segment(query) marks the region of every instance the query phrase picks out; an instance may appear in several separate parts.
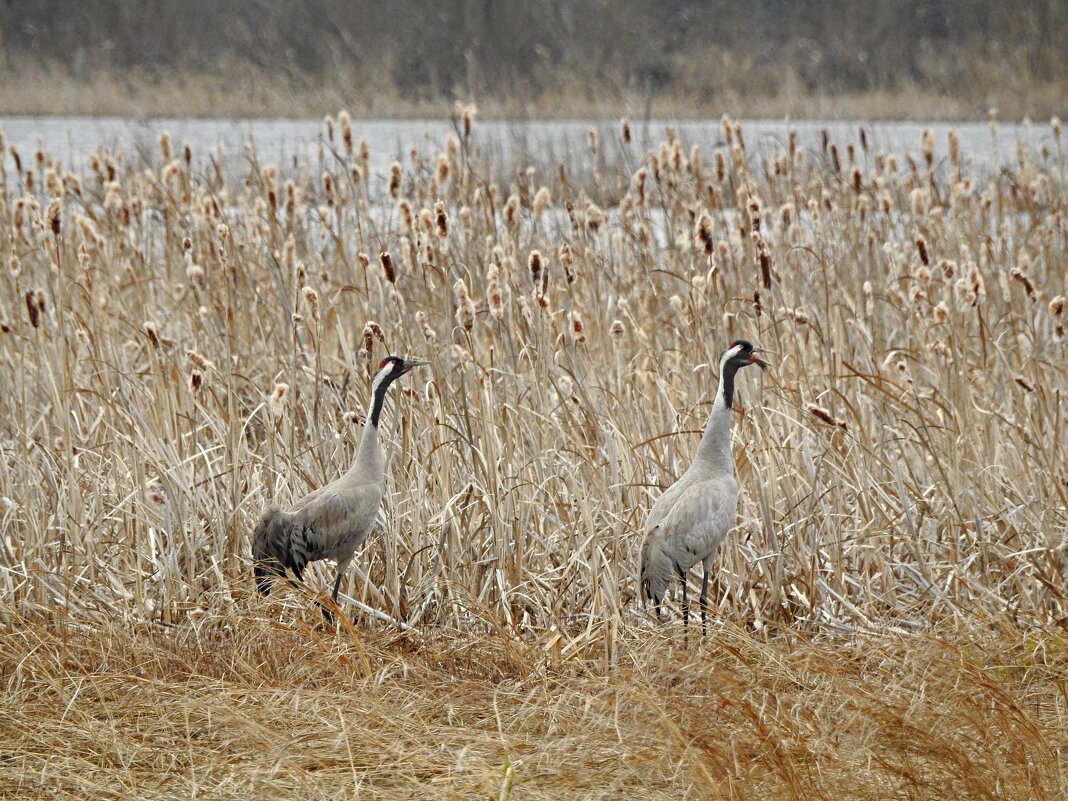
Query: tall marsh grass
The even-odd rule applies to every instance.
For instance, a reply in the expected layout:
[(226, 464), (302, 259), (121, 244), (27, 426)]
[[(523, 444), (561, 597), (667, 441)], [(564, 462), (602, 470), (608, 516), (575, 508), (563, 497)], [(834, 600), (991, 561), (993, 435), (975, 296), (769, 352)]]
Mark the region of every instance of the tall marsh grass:
[(440, 151), (408, 154), (385, 175), (368, 174), (368, 154), (346, 114), (325, 128), (320, 162), (283, 169), (263, 162), (250, 142), (245, 179), (230, 183), (187, 147), (160, 136), (158, 164), (138, 169), (102, 149), (78, 176), (44, 153), (9, 154), (0, 177), (4, 292), (0, 352), (9, 389), (2, 396), (3, 596), (12, 607), (178, 621), (195, 609), (248, 601), (247, 531), (261, 506), (294, 498), (345, 469), (359, 435), (371, 368), (388, 352), (431, 358), (434, 365), (395, 394), (384, 428), (390, 463), (384, 521), (366, 549), (351, 593), (396, 621), (504, 626), (515, 632), (609, 628), (631, 617), (634, 568), (643, 515), (653, 496), (686, 468), (708, 409), (718, 351), (733, 337), (747, 337), (772, 351), (774, 371), (742, 381), (734, 438), (742, 495), (739, 524), (717, 564), (719, 614), (758, 626), (917, 627), (976, 614), (1007, 613), (1031, 624), (1063, 619), (1068, 495), (1065, 344), (1066, 198), (1062, 139), (990, 174), (977, 174), (952, 135), (945, 144), (926, 134), (914, 153), (874, 153), (861, 143), (806, 152), (791, 137), (773, 159), (748, 159), (743, 129), (725, 118), (719, 142), (684, 143), (672, 134), (647, 154), (622, 141), (623, 160), (607, 165), (591, 132), (588, 159), (504, 176), (480, 159), (473, 113), (467, 109)]
[[(385, 174), (373, 174), (355, 120), (327, 120), (319, 162), (273, 166), (250, 144), (241, 181), (165, 134), (148, 166), (102, 149), (76, 174), (47, 153), (6, 153), (0, 176), (0, 364), (0, 516), (3, 709), (0, 785), (7, 792), (242, 796), (265, 786), (324, 797), (365, 785), (384, 798), (432, 786), (446, 796), (544, 794), (799, 797), (1053, 796), (1063, 790), (1065, 572), (1068, 568), (1068, 421), (1065, 346), (1068, 194), (1059, 121), (1039, 151), (1020, 145), (1015, 161), (981, 173), (955, 138), (922, 137), (913, 153), (872, 153), (863, 129), (853, 144), (801, 149), (791, 135), (770, 158), (750, 156), (742, 128), (726, 118), (717, 141), (683, 142), (674, 133), (645, 153), (621, 124), (616, 160), (597, 134), (569, 162), (507, 171), (479, 150), (477, 117), (467, 109), (440, 148), (403, 154)], [(687, 467), (709, 408), (719, 350), (738, 336), (769, 349), (773, 371), (739, 379), (734, 448), (742, 493), (738, 523), (718, 558), (712, 599), (722, 627), (687, 653), (671, 628), (653, 629), (636, 605), (634, 575), (645, 509)], [(342, 588), (358, 619), (331, 634), (305, 593), (253, 594), (247, 532), (263, 505), (291, 500), (343, 471), (360, 436), (371, 370), (387, 352), (433, 360), (394, 392), (382, 420), (389, 468), (383, 518)]]

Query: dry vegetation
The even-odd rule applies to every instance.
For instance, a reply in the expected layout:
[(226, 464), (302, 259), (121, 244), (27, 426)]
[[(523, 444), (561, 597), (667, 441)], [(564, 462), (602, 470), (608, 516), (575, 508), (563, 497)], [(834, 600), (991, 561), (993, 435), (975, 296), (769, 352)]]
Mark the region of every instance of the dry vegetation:
[[(0, 399), (1, 600), (0, 793), (57, 797), (247, 797), (253, 790), (283, 790), (311, 797), (534, 797), (1061, 797), (1064, 791), (1068, 473), (1065, 352), (1068, 200), (1061, 126), (1000, 170), (977, 170), (956, 142), (923, 138), (914, 154), (871, 153), (862, 130), (853, 145), (802, 151), (792, 139), (768, 159), (747, 155), (743, 130), (725, 119), (720, 142), (667, 141), (642, 154), (621, 126), (618, 162), (591, 133), (588, 152), (563, 165), (507, 173), (479, 152), (477, 126), (466, 112), (440, 152), (413, 153), (376, 176), (346, 114), (325, 125), (320, 163), (270, 167), (249, 145), (247, 174), (235, 181), (164, 135), (156, 165), (134, 165), (102, 149), (78, 176), (43, 153), (9, 154), (0, 177), (3, 263), (0, 350), (7, 390)], [(725, 342), (743, 336), (772, 351), (773, 371), (739, 381), (735, 452), (742, 491), (739, 525), (720, 555), (714, 598), (723, 627), (684, 650), (677, 625), (655, 630), (635, 607), (633, 577), (644, 509), (686, 467), (710, 403), (715, 358)], [(390, 468), (384, 518), (347, 587), (357, 622), (330, 632), (307, 596), (254, 597), (247, 560), (249, 523), (269, 500), (287, 501), (339, 473), (354, 452), (371, 368), (387, 351), (434, 360), (395, 393), (383, 421)]]

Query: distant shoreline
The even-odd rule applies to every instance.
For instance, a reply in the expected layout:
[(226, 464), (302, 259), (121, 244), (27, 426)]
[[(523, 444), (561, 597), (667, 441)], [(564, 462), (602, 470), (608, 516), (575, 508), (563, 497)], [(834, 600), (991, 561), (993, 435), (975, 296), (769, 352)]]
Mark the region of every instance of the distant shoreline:
[[(459, 100), (449, 98), (407, 99), (390, 87), (356, 82), (311, 84), (285, 76), (200, 74), (165, 78), (100, 71), (77, 80), (64, 70), (0, 70), (0, 116), (41, 117), (111, 117), (161, 119), (297, 119), (322, 117), (343, 108), (361, 119), (438, 120), (454, 111)], [(723, 114), (746, 119), (816, 119), (832, 121), (909, 121), (982, 122), (994, 111), (1001, 121), (1015, 121), (1028, 117), (1036, 122), (1068, 114), (1068, 88), (1057, 82), (1001, 92), (986, 92), (981, 99), (925, 90), (915, 86), (858, 93), (807, 93), (786, 88), (778, 95), (757, 95), (733, 90), (699, 97), (669, 90), (650, 98), (613, 87), (570, 81), (554, 92), (532, 97), (502, 96), (463, 98), (477, 105), (480, 119), (510, 121), (561, 120), (615, 121), (624, 115), (637, 122), (648, 116), (654, 119), (717, 119)]]

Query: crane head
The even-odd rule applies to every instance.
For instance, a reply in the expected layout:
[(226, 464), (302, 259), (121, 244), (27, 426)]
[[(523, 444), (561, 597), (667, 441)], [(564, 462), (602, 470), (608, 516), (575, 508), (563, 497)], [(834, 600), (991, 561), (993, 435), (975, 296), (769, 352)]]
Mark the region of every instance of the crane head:
[(749, 342), (745, 340), (734, 340), (724, 353), (723, 358), (725, 363), (736, 369), (753, 364), (758, 365), (762, 370), (766, 370), (769, 365), (755, 354), (761, 349), (756, 348)]
[(384, 384), (388, 385), (408, 372), (415, 366), (424, 365), (430, 363), (423, 360), (408, 359), (398, 356), (390, 355), (381, 360), (378, 371), (373, 379), (372, 384), (376, 389)]
[(398, 378), (408, 372), (414, 367), (429, 364), (429, 362), (424, 360), (406, 359), (402, 357), (390, 355), (381, 360), (379, 367), (380, 372), (388, 368), (388, 376), (393, 379)]

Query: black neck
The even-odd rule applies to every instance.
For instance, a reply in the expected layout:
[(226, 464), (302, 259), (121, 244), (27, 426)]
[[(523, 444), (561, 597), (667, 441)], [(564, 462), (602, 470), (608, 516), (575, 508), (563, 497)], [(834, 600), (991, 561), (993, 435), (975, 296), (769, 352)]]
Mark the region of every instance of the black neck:
[(728, 362), (723, 367), (720, 379), (722, 386), (722, 393), (726, 409), (731, 409), (734, 392), (734, 380), (736, 372), (739, 368)]
[(383, 405), (386, 392), (394, 379), (387, 375), (378, 386), (374, 393), (370, 418), (371, 425), (378, 429), (380, 413)]

